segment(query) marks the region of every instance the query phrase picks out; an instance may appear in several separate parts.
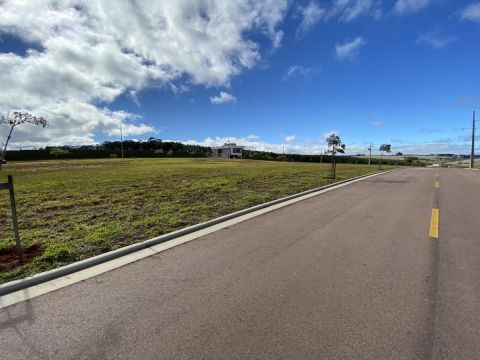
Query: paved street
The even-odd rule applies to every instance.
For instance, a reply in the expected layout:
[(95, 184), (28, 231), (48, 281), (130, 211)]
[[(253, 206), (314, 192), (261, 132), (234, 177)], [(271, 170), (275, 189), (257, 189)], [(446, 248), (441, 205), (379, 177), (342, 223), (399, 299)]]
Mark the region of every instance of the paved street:
[[(409, 169), (377, 176), (263, 215), (88, 280), (4, 309), (0, 309), (0, 359), (9, 359), (480, 359), (480, 172), (456, 169)], [(439, 209), (438, 238), (432, 237), (432, 209)]]

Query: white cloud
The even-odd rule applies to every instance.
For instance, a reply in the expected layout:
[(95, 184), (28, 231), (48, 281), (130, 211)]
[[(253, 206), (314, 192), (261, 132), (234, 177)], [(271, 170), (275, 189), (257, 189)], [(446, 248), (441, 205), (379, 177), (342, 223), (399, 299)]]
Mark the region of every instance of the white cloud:
[[(106, 106), (124, 93), (137, 102), (142, 90), (152, 87), (160, 87), (179, 93), (186, 91), (193, 84), (209, 86), (228, 86), (232, 77), (255, 66), (262, 59), (262, 47), (256, 40), (259, 33), (268, 39), (272, 48), (280, 45), (283, 33), (278, 29), (288, 7), (288, 0), (267, 0), (260, 2), (244, 0), (190, 0), (162, 1), (148, 0), (137, 2), (118, 0), (114, 6), (108, 1), (67, 0), (63, 1), (45, 0), (0, 0), (0, 34), (7, 33), (18, 37), (37, 50), (30, 50), (24, 55), (0, 52), (0, 113), (23, 108), (50, 120), (49, 130), (38, 131), (41, 135), (29, 127), (19, 130), (12, 140), (18, 144), (64, 141), (70, 143), (92, 143), (98, 133), (113, 134), (121, 123), (125, 123), (125, 131), (135, 136), (155, 130), (136, 114), (109, 110)], [(0, 136), (5, 134), (5, 129), (0, 127)]]
[(296, 136), (292, 134), (293, 135), (288, 135), (284, 137), (284, 140), (289, 143), (294, 141), (296, 138)]
[(325, 141), (321, 140), (304, 144), (281, 144), (265, 142), (259, 139), (250, 139), (247, 137), (239, 137), (232, 136), (228, 137), (209, 137), (203, 140), (194, 140), (180, 141), (189, 144), (195, 144), (205, 146), (219, 146), (225, 143), (230, 142), (236, 143), (245, 147), (250, 150), (273, 152), (280, 154), (285, 150), (285, 153), (306, 154), (319, 154), (327, 148)]
[(460, 17), (462, 20), (479, 21), (480, 21), (480, 2), (475, 2), (477, 3), (472, 3), (468, 5), (460, 11)]
[(372, 126), (373, 126), (377, 128), (382, 128), (384, 127), (384, 123), (381, 121), (373, 121), (371, 122)]
[(333, 0), (329, 6), (325, 6), (321, 5), (317, 2), (312, 0), (305, 6), (299, 6), (296, 16), (300, 17), (301, 21), (296, 33), (297, 39), (313, 28), (317, 24), (321, 21), (327, 21), (333, 19), (337, 19), (342, 22), (350, 22), (361, 16), (369, 16), (378, 19), (382, 17), (381, 2), (374, 0)]
[(422, 10), (432, 3), (434, 1), (432, 0), (397, 0), (393, 8), (393, 12), (397, 14), (398, 15), (404, 15), (416, 13)]
[[(282, 144), (263, 141), (259, 138), (255, 139), (250, 139), (247, 137), (237, 137), (233, 136), (225, 137), (209, 137), (203, 140), (195, 140), (179, 141), (188, 144), (196, 144), (204, 146), (220, 146), (227, 142), (233, 142), (243, 146), (250, 150), (265, 151), (281, 154), (285, 149), (285, 153), (300, 154), (311, 154), (318, 155), (327, 150), (326, 137), (333, 133), (338, 134), (338, 131), (329, 131), (324, 134), (324, 138), (292, 144), (293, 143)], [(456, 142), (450, 139), (441, 139), (423, 142), (403, 142), (401, 145), (393, 145), (393, 154), (399, 151), (405, 154), (418, 154), (457, 153), (467, 153), (469, 150), (469, 137), (466, 141), (460, 140)], [(347, 139), (342, 139), (346, 144), (346, 154), (354, 155), (360, 153), (364, 154), (368, 153), (368, 143), (349, 143)], [(375, 146), (374, 151), (379, 147)]]
[(211, 103), (216, 105), (220, 104), (224, 104), (234, 102), (236, 102), (236, 97), (224, 91), (221, 91), (219, 95), (211, 97), (210, 96), (210, 101)]
[(331, 10), (329, 16), (339, 16), (339, 20), (345, 22), (349, 22), (361, 16), (371, 15), (375, 18), (381, 17), (381, 11), (379, 7), (379, 3), (373, 0), (335, 0), (335, 1)]
[(367, 43), (362, 37), (358, 37), (351, 41), (347, 41), (341, 44), (336, 44), (335, 47), (336, 56), (339, 61), (345, 60), (352, 59), (357, 55), (361, 47), (362, 47)]
[(430, 32), (432, 33), (428, 33), (420, 35), (417, 39), (417, 44), (425, 44), (435, 49), (442, 49), (446, 47), (450, 44), (456, 41), (456, 38), (451, 36), (440, 36), (439, 34)]
[(298, 11), (301, 21), (296, 34), (298, 38), (313, 28), (318, 22), (324, 18), (326, 14), (326, 10), (318, 5), (318, 3), (314, 1), (310, 1), (306, 6), (299, 6)]
[(136, 126), (137, 125), (127, 124), (123, 124), (120, 130), (120, 128), (114, 129), (108, 132), (109, 137), (110, 136), (120, 136), (122, 132), (123, 135), (128, 134), (126, 135), (134, 136), (143, 135), (143, 134), (156, 132), (154, 128), (143, 124)]
[(302, 66), (300, 65), (293, 65), (288, 68), (286, 72), (282, 77), (282, 81), (286, 81), (293, 78), (300, 77), (307, 77), (317, 72), (316, 68)]

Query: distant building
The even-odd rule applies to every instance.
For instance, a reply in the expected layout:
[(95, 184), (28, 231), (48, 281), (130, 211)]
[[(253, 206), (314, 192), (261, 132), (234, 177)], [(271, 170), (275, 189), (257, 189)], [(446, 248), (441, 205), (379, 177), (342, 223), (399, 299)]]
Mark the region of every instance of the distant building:
[(241, 159), (243, 155), (243, 152), (244, 146), (238, 146), (237, 144), (233, 143), (226, 143), (222, 146), (218, 147), (212, 147), (213, 158), (218, 158), (231, 159), (236, 158)]

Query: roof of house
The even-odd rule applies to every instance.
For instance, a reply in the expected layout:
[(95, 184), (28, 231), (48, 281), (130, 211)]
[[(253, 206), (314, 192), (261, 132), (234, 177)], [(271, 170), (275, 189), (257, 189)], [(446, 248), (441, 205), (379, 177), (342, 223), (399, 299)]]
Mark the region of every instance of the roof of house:
[(241, 148), (242, 149), (246, 147), (244, 146), (240, 146), (234, 143), (225, 143), (224, 145), (216, 147), (210, 147), (213, 149), (218, 149), (233, 148), (233, 147), (237, 148)]

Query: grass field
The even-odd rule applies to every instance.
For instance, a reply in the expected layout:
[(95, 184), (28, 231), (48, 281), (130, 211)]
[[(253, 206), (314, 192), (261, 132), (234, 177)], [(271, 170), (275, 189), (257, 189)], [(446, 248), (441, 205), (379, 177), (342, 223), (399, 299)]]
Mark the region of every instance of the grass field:
[[(22, 242), (28, 253), (27, 259), (22, 266), (13, 255), (14, 242), (7, 191), (0, 192), (0, 283), (30, 275), (40, 271), (50, 269), (217, 217), (237, 210), (329, 183), (329, 164), (288, 163), (255, 161), (222, 161), (203, 159), (110, 159), (96, 160), (51, 161), (7, 164), (0, 172), (0, 182), (5, 182), (7, 173), (14, 176)], [(377, 170), (376, 166), (349, 165), (339, 164), (337, 181)]]
[[(470, 160), (468, 158), (467, 160), (455, 161), (454, 161), (447, 163), (448, 165), (452, 167), (465, 168), (469, 168), (470, 164)], [(475, 159), (474, 166), (474, 168), (479, 169), (480, 169), (480, 161), (479, 159)]]

